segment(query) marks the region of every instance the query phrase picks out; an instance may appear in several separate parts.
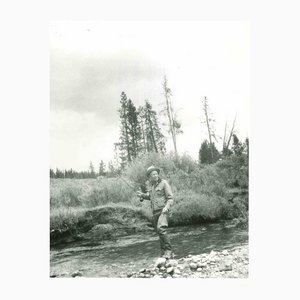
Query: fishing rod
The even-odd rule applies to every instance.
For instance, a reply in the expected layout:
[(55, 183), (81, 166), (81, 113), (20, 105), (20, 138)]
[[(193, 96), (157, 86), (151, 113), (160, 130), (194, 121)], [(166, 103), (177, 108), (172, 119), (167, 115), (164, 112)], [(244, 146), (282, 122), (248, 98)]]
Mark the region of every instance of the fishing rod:
[[(126, 180), (123, 176), (119, 176), (120, 179), (128, 186), (134, 191), (136, 191), (136, 188)], [(141, 203), (142, 201), (143, 203), (144, 198), (143, 200), (142, 196), (139, 197)], [(144, 189), (142, 185), (141, 187), (142, 193)]]

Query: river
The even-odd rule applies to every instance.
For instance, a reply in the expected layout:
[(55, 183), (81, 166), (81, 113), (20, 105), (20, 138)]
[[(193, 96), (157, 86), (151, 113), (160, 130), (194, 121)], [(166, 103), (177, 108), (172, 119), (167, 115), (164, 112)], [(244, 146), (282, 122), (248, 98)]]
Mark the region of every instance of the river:
[[(158, 237), (153, 231), (144, 233), (121, 237), (113, 241), (86, 243), (79, 242), (58, 247), (53, 247), (50, 251), (50, 277), (71, 277), (74, 272), (80, 272), (81, 276), (86, 277), (126, 277), (128, 272), (136, 272), (143, 268), (147, 268), (160, 254)], [(209, 224), (192, 226), (185, 226), (169, 228), (170, 237), (176, 255), (176, 259), (190, 255), (195, 255), (209, 252), (212, 250), (217, 251), (231, 248), (235, 246), (244, 245), (248, 244), (248, 230), (233, 227), (226, 223)]]

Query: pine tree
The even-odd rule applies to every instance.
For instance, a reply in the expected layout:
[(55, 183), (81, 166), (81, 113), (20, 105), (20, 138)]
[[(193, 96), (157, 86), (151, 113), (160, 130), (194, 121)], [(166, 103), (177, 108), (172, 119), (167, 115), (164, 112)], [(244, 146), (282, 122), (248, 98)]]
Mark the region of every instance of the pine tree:
[(58, 178), (64, 178), (64, 173), (60, 170), (57, 168), (56, 169), (55, 177)]
[(235, 155), (241, 156), (245, 149), (246, 149), (247, 145), (247, 140), (245, 144), (244, 144), (241, 142), (239, 140), (236, 134), (233, 134), (233, 138), (232, 147), (231, 149)]
[(55, 173), (53, 170), (53, 169), (50, 168), (50, 178), (56, 178)]
[(144, 120), (145, 129), (144, 130), (145, 135), (146, 147), (147, 152), (152, 152), (150, 151), (165, 153), (165, 138), (163, 134), (162, 135), (161, 130), (158, 123), (157, 113), (153, 110), (152, 106), (148, 100), (145, 100), (145, 105), (143, 109), (143, 114), (142, 116)]
[(199, 152), (199, 159), (200, 163), (205, 164), (210, 164), (215, 162), (219, 159), (220, 155), (213, 142), (211, 145), (206, 139), (201, 145)]
[(129, 142), (130, 146), (129, 148), (131, 152), (131, 157), (136, 158), (141, 151), (142, 149), (142, 143), (141, 145), (142, 138), (142, 134), (140, 124), (138, 118), (138, 112), (135, 106), (131, 100), (129, 98), (128, 103), (127, 110), (128, 116), (127, 114), (128, 126), (128, 130)]
[(87, 177), (93, 178), (97, 177), (96, 176), (94, 167), (92, 163), (93, 162), (90, 162), (89, 169), (90, 176)]
[(99, 176), (105, 176), (106, 171), (105, 173), (105, 171), (106, 167), (103, 161), (104, 160), (101, 160), (99, 166)]
[(138, 116), (138, 112), (135, 106), (131, 100), (127, 98), (126, 94), (123, 91), (121, 94), (121, 107), (119, 110), (121, 125), (121, 130), (120, 141), (121, 142), (117, 143), (120, 154), (120, 160), (121, 160), (120, 164), (122, 169), (124, 169), (125, 165), (130, 162), (135, 158), (141, 153), (143, 148), (142, 141), (142, 132)]
[(119, 111), (121, 124), (121, 131), (119, 147), (120, 155), (121, 162), (120, 162), (122, 170), (124, 168), (127, 163), (132, 161), (132, 159), (130, 147), (128, 121), (128, 114), (127, 110), (128, 104), (128, 100), (126, 95), (123, 91), (121, 94), (121, 102), (120, 100), (121, 108), (117, 111)]

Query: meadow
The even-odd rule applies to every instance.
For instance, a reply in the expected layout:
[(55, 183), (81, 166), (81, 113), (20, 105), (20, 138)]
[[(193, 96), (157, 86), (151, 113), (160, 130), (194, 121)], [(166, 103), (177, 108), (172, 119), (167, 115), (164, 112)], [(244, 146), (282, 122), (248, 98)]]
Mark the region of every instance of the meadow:
[(145, 172), (148, 166), (155, 165), (161, 168), (161, 177), (166, 179), (170, 184), (174, 194), (174, 204), (170, 221), (170, 226), (177, 226), (234, 219), (243, 224), (247, 223), (248, 205), (248, 161), (246, 155), (231, 155), (213, 164), (200, 165), (188, 156), (163, 155), (156, 153), (149, 153), (137, 159), (124, 170), (121, 176), (113, 178), (91, 179), (50, 179), (50, 219), (51, 243), (65, 236), (77, 236), (90, 230), (100, 224), (107, 225), (102, 237), (110, 237), (109, 230), (120, 231), (125, 228), (129, 229), (125, 233), (135, 232), (151, 222), (151, 213), (149, 201), (140, 202), (135, 192), (147, 180)]

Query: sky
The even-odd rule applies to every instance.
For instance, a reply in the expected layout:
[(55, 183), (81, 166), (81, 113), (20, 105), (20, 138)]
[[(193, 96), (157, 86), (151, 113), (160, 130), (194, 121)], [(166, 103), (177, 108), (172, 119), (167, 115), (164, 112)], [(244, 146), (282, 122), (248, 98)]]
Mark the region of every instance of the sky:
[[(203, 98), (207, 97), (211, 113), (215, 121), (214, 125), (219, 139), (216, 147), (221, 150), (225, 124), (230, 128), (236, 116), (235, 130), (241, 141), (249, 136), (250, 102), (250, 26), (248, 22), (51, 22), (50, 30), (50, 168), (71, 169), (79, 171), (87, 170), (91, 161), (97, 169), (101, 159), (107, 164), (114, 156), (114, 143), (119, 141), (120, 125), (118, 112), (121, 92), (124, 91), (138, 108), (147, 98), (158, 113), (163, 110), (164, 102), (162, 83), (165, 74), (173, 94), (172, 101), (179, 120), (182, 125), (183, 134), (179, 135), (177, 141), (179, 153), (186, 153), (196, 160), (201, 144), (208, 136), (204, 120), (202, 105)], [(173, 151), (172, 139), (164, 132), (167, 137), (167, 151)]]

